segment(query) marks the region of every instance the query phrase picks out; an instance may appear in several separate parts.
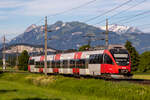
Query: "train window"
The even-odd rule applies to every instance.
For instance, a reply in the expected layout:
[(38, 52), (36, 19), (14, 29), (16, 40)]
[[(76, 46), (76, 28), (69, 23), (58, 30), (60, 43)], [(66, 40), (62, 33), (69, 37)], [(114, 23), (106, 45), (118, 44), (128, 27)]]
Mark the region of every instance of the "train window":
[(54, 62), (56, 63), (56, 67), (59, 68), (60, 68), (60, 61), (58, 61)]
[(81, 64), (81, 68), (85, 68), (85, 59), (81, 60), (80, 59)]
[(75, 60), (70, 60), (70, 68), (74, 68), (75, 66)]
[(90, 55), (89, 64), (93, 64), (94, 63), (95, 55)]
[(85, 68), (88, 68), (89, 60), (90, 59), (85, 59)]
[(85, 68), (85, 59), (81, 59), (76, 61), (76, 66), (79, 68)]
[(63, 68), (68, 68), (68, 61), (67, 60), (63, 60)]
[(29, 61), (29, 65), (34, 65), (34, 59), (30, 60)]
[(79, 68), (80, 68), (81, 64), (80, 60), (76, 60), (76, 66), (74, 67)]
[(103, 62), (103, 55), (102, 54), (98, 56), (98, 58), (101, 65)]
[(43, 68), (44, 68), (44, 61), (41, 61), (40, 63), (40, 67)]
[(47, 61), (47, 68), (50, 68), (50, 61)]
[(52, 68), (55, 68), (55, 61), (52, 61)]
[(103, 55), (101, 54), (93, 54), (95, 55), (90, 55), (89, 64), (102, 64), (103, 60)]
[(40, 62), (38, 61), (39, 62), (35, 62), (35, 68), (39, 68), (40, 66)]
[(104, 59), (104, 63), (107, 64), (113, 64), (113, 62), (109, 55), (105, 54)]

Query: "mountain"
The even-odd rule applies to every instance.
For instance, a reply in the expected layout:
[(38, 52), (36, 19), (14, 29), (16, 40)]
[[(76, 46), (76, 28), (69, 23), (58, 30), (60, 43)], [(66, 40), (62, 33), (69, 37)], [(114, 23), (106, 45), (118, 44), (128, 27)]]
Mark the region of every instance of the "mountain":
[(32, 25), (28, 27), (25, 31), (25, 33), (28, 32), (32, 31), (35, 27), (36, 28), (38, 27), (34, 24), (32, 24)]
[[(139, 34), (144, 33), (138, 29), (134, 27), (132, 27), (121, 25), (113, 24), (115, 25), (109, 25), (108, 27), (109, 31), (115, 32), (120, 35), (122, 34), (129, 33), (134, 33)], [(104, 26), (100, 27), (100, 29), (105, 30), (106, 28), (107, 27)]]
[[(48, 46), (54, 48), (58, 50), (75, 49), (76, 49), (79, 47), (88, 43), (88, 38), (86, 37), (85, 36), (89, 34), (94, 34), (92, 35), (96, 37), (93, 37), (91, 45), (94, 46), (101, 45), (105, 45), (105, 41), (104, 40), (100, 40), (100, 38), (105, 38), (105, 35), (103, 34), (105, 31), (104, 29), (94, 26), (90, 25), (80, 22), (75, 21), (73, 22), (65, 22), (59, 21), (51, 25), (48, 25), (48, 30), (50, 30), (53, 32), (48, 32)], [(146, 34), (135, 28), (131, 27), (123, 27), (116, 25), (116, 27), (118, 27), (122, 28), (122, 31), (118, 31), (119, 28), (110, 28), (113, 30), (110, 30), (109, 35), (109, 43), (112, 44), (124, 44), (126, 41), (127, 40), (131, 41), (136, 48), (141, 54), (143, 51), (150, 50), (150, 46), (149, 42), (150, 34)], [(12, 44), (23, 43), (35, 45), (44, 45), (44, 35), (45, 37), (44, 30), (44, 26), (40, 26), (32, 25), (25, 30), (25, 32), (13, 39), (9, 42), (10, 46)], [(123, 30), (124, 28), (124, 32)]]

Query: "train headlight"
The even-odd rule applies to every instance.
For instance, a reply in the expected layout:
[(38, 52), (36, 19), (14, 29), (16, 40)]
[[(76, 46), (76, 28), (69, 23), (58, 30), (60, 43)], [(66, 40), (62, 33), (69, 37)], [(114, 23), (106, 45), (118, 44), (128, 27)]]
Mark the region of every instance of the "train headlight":
[(128, 73), (128, 69), (121, 69), (118, 71), (122, 74), (127, 74)]

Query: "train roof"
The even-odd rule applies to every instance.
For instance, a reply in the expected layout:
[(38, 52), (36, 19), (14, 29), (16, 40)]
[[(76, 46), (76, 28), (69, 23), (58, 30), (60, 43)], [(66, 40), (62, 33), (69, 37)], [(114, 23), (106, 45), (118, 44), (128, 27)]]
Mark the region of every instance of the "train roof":
[[(110, 45), (109, 44), (108, 49), (105, 48), (107, 47), (103, 47), (105, 46), (99, 48), (93, 49), (89, 51), (80, 51), (65, 53), (59, 53), (55, 54), (47, 55), (47, 59), (52, 60), (56, 59), (55, 60), (58, 58), (61, 60), (70, 59), (75, 59), (75, 56), (80, 56), (80, 59), (84, 59), (89, 58), (89, 55), (94, 54), (103, 54), (104, 52), (104, 50), (108, 50), (113, 49), (119, 49), (117, 48), (121, 49), (125, 49), (126, 48), (122, 45)], [(36, 59), (38, 61), (42, 59), (44, 59), (44, 55), (40, 55), (42, 56), (33, 56), (29, 59)], [(97, 49), (99, 50), (96, 50)]]
[[(55, 60), (53, 59), (57, 60), (61, 60), (74, 59), (84, 59), (89, 58), (90, 55), (95, 54), (103, 54), (104, 52), (104, 50), (97, 50), (93, 51), (81, 51), (70, 53), (64, 53), (49, 55), (47, 55), (47, 59), (50, 60)], [(42, 56), (34, 56), (29, 59), (35, 59), (35, 61), (39, 61), (43, 58), (44, 60), (43, 56), (44, 57), (44, 55)]]

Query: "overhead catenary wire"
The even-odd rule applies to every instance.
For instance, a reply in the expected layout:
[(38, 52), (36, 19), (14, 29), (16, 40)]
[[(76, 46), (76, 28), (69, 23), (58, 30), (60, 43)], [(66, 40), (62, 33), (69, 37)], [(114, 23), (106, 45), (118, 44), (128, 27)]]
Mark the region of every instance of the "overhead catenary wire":
[[(136, 4), (131, 6), (126, 9), (115, 14), (107, 18), (107, 19), (111, 19), (116, 16), (126, 12), (126, 11), (131, 10), (131, 9), (136, 7), (142, 4), (148, 0), (144, 0)], [(105, 21), (105, 19), (99, 22), (94, 24), (94, 25), (99, 24)], [(123, 18), (125, 17), (120, 17)]]
[[(147, 11), (138, 13), (139, 14), (133, 15), (133, 16), (129, 18), (125, 18), (121, 20), (120, 20), (115, 23), (119, 22), (118, 23), (122, 22), (127, 23), (132, 22), (131, 18), (132, 19), (140, 16), (142, 16), (146, 14), (150, 13), (150, 10)], [(125, 21), (126, 22), (124, 22), (124, 21)]]
[(61, 12), (56, 13), (52, 15), (48, 15), (48, 17), (52, 17), (66, 13), (71, 11), (74, 10), (81, 8), (90, 4), (98, 0), (92, 0), (88, 2), (87, 2), (76, 7), (71, 8)]
[[(46, 16), (49, 17), (53, 17), (66, 13), (71, 11), (74, 10), (81, 8), (90, 4), (98, 0), (92, 0), (88, 2), (87, 2), (76, 7), (71, 8), (64, 11), (60, 12), (50, 15)], [(41, 22), (42, 21), (44, 21), (45, 17), (42, 18), (33, 24), (37, 24)]]
[(129, 20), (125, 22), (122, 23), (126, 24), (131, 23), (137, 21), (142, 20), (146, 18), (146, 16), (142, 16), (144, 17), (137, 17), (131, 20)]
[(36, 24), (40, 23), (42, 20), (44, 23), (44, 17), (41, 18), (41, 19), (34, 23)]
[(148, 33), (149, 35), (150, 31), (149, 33), (150, 29), (150, 26), (147, 26), (143, 27), (138, 27), (138, 28), (143, 30), (145, 32), (143, 33)]
[(138, 25), (135, 27), (140, 27), (149, 26), (150, 24), (140, 24), (142, 25)]
[(125, 2), (120, 5), (113, 8), (103, 13), (89, 19), (84, 22), (88, 22), (96, 19), (109, 13), (117, 9), (118, 9), (132, 1), (133, 0), (129, 0)]
[(134, 26), (139, 28), (142, 29), (146, 29), (150, 28), (150, 24), (142, 24), (140, 25)]

